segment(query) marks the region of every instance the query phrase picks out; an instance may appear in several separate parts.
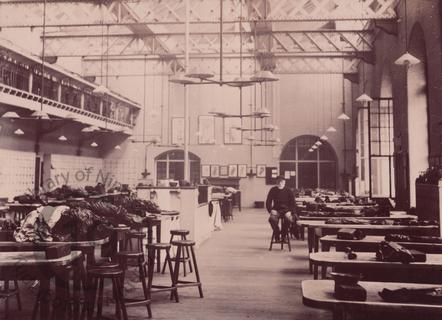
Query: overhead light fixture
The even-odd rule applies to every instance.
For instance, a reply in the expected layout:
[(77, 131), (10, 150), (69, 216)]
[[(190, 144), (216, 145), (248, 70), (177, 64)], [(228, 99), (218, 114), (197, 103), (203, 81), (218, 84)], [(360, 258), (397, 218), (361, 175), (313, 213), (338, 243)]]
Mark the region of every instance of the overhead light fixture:
[(322, 142), (319, 140), (315, 142), (315, 145), (320, 146), (322, 145)]
[(243, 77), (237, 77), (231, 82), (226, 83), (230, 86), (235, 87), (245, 87), (252, 86), (256, 83), (251, 79)]
[(320, 139), (320, 140), (324, 141), (327, 141), (328, 139), (328, 138), (325, 134), (321, 136)]
[(207, 73), (195, 71), (184, 75), (186, 76), (184, 77), (200, 79), (201, 81), (206, 79), (210, 79), (210, 78), (214, 77), (214, 75), (210, 73)]
[(410, 52), (406, 52), (398, 58), (394, 63), (397, 65), (403, 65), (407, 66), (419, 64), (420, 62), (420, 60), (414, 56), (409, 53)]
[(24, 131), (19, 128), (15, 130), (14, 133), (16, 135), (24, 135)]
[(41, 110), (38, 110), (34, 111), (31, 115), (31, 116), (36, 118), (48, 120), (50, 119), (48, 114), (45, 112)]
[(121, 149), (120, 145), (116, 145), (114, 148), (114, 149), (118, 150), (122, 150)]
[(408, 52), (408, 27), (407, 6), (407, 2), (408, 1), (404, 0), (404, 13), (405, 11), (404, 18), (405, 39), (405, 48), (406, 52), (399, 57), (394, 63), (397, 65), (407, 66), (419, 64), (420, 60)]
[(85, 128), (81, 129), (81, 132), (87, 133), (88, 132), (92, 132), (101, 130), (99, 129), (100, 128), (94, 125), (90, 125), (92, 126), (84, 127)]
[(110, 94), (110, 90), (106, 87), (104, 85), (100, 84), (99, 86), (93, 89), (93, 94), (97, 95), (98, 96), (103, 96), (109, 94)]
[(337, 119), (342, 120), (344, 120), (345, 121), (350, 119), (349, 115), (348, 117), (344, 112), (340, 114), (337, 118)]
[(20, 117), (17, 113), (12, 111), (9, 111), (5, 113), (2, 116), (2, 118), (15, 119), (20, 118)]
[(63, 135), (62, 135), (58, 137), (58, 140), (61, 141), (67, 141), (68, 139)]
[(227, 115), (227, 113), (219, 111), (210, 111), (209, 114), (219, 117), (226, 117)]
[(169, 82), (185, 85), (189, 84), (193, 84), (195, 83), (192, 79), (188, 77), (183, 73), (177, 73), (169, 79)]
[(332, 126), (331, 126), (325, 131), (328, 132), (337, 132), (337, 130)]
[(370, 102), (374, 100), (369, 96), (366, 94), (364, 93), (360, 95), (356, 100), (358, 102)]
[(274, 75), (271, 71), (267, 70), (259, 70), (261, 71), (257, 71), (250, 79), (250, 80), (258, 82), (267, 82), (276, 81), (280, 79)]
[(319, 147), (317, 145), (313, 145), (311, 148), (311, 149), (315, 150)]
[(311, 148), (308, 149), (309, 152), (312, 152), (315, 151)]
[(253, 112), (254, 115), (258, 117), (270, 117), (271, 115), (270, 111), (266, 108), (262, 108), (262, 109), (257, 110)]
[(98, 147), (98, 145), (95, 141), (91, 143), (90, 146), (93, 147)]

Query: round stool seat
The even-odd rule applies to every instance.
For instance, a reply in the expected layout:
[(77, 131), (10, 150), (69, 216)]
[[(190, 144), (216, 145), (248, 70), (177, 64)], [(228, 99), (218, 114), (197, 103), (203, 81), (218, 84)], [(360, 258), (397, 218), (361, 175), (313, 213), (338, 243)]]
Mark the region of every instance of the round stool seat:
[(166, 249), (171, 248), (171, 244), (169, 243), (151, 243), (153, 244), (148, 244), (145, 246), (149, 249)]
[(128, 232), (127, 235), (129, 238), (141, 238), (143, 239), (147, 237), (147, 234), (145, 232), (141, 232), (138, 231), (134, 232)]
[(115, 262), (109, 261), (105, 261), (100, 263), (99, 264), (87, 266), (87, 270), (103, 268), (119, 268), (119, 264)]
[(191, 232), (189, 230), (183, 229), (179, 229), (175, 230), (171, 230), (170, 233), (172, 235), (177, 235), (182, 236), (187, 235)]
[(123, 273), (124, 272), (120, 269), (114, 268), (92, 268), (88, 270), (88, 275), (96, 277), (102, 277), (117, 276), (121, 276)]
[(195, 241), (191, 240), (175, 240), (170, 243), (173, 245), (178, 246), (182, 245), (180, 246), (193, 246), (195, 245)]
[(125, 251), (124, 251), (121, 251), (117, 253), (117, 256), (122, 257), (134, 258), (139, 257), (144, 255), (144, 253), (142, 252)]

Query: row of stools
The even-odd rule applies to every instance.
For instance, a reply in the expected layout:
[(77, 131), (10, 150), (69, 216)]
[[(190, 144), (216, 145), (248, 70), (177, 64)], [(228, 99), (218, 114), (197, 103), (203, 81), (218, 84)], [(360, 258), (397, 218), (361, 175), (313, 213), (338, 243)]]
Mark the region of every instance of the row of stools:
[[(116, 313), (119, 318), (127, 319), (127, 307), (136, 306), (146, 306), (148, 317), (152, 317), (151, 304), (151, 294), (157, 292), (166, 291), (170, 291), (170, 299), (179, 302), (178, 289), (183, 287), (196, 286), (198, 287), (200, 297), (203, 298), (202, 284), (200, 278), (194, 248), (195, 242), (187, 239), (188, 230), (171, 230), (170, 243), (155, 243), (147, 244), (147, 262), (145, 256), (143, 241), (146, 237), (145, 233), (137, 231), (132, 231), (127, 234), (126, 240), (125, 251), (118, 252), (113, 262), (107, 262), (94, 266), (89, 267), (87, 271), (87, 285), (90, 289), (87, 299), (89, 301), (88, 314), (89, 320), (93, 316), (96, 300), (97, 319), (102, 317), (104, 282), (106, 280), (110, 280), (112, 284), (113, 295), (115, 302)], [(123, 290), (124, 292), (125, 274), (129, 267), (136, 267), (138, 270), (138, 276), (142, 286), (143, 294), (142, 298), (132, 299), (124, 298)], [(170, 285), (164, 285), (154, 284), (154, 277), (155, 257), (157, 252), (165, 252), (165, 257), (162, 272), (164, 274), (167, 266), (170, 276)], [(189, 267), (189, 271), (195, 273), (196, 281), (188, 281), (180, 278), (180, 265), (183, 264), (184, 277), (186, 274), (186, 263)], [(172, 246), (177, 249), (174, 257), (171, 256), (171, 250)], [(136, 247), (134, 251), (132, 239), (135, 239)]]

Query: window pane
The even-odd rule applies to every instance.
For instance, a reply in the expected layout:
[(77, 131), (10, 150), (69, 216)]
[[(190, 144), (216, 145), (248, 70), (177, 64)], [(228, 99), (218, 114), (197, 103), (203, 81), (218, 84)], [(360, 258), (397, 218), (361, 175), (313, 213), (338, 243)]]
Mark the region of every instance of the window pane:
[(333, 161), (329, 163), (320, 163), (320, 188), (333, 189), (335, 190), (337, 186), (336, 185), (336, 165)]
[(298, 165), (298, 184), (299, 182), (298, 188), (318, 188), (317, 181), (318, 174), (317, 169), (317, 163), (304, 163), (300, 162)]
[(195, 184), (200, 183), (200, 161), (191, 161), (190, 164), (190, 179), (192, 184)]
[(184, 179), (184, 162), (169, 162), (169, 179), (178, 180), (180, 180)]
[(167, 179), (167, 166), (166, 162), (158, 161), (157, 164), (157, 179), (159, 180), (163, 179)]

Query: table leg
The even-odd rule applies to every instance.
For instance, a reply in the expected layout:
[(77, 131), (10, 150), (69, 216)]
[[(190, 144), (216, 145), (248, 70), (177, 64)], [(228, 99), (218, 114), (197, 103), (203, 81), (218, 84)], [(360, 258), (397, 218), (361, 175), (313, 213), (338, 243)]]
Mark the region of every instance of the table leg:
[(321, 270), (321, 279), (326, 279), (327, 267), (326, 265), (322, 265)]
[(48, 278), (44, 278), (40, 279), (40, 283), (39, 294), (38, 299), (40, 299), (40, 318), (43, 319), (49, 319), (49, 304), (50, 284), (50, 277), (46, 277)]
[[(161, 221), (160, 223), (156, 225), (156, 239), (159, 244), (161, 241)], [(157, 272), (161, 272), (161, 263), (160, 258), (161, 260), (161, 254), (160, 250), (157, 250)]]
[(316, 264), (314, 264), (312, 263), (314, 271), (313, 273), (314, 277), (314, 280), (317, 280), (318, 278), (318, 267), (320, 267)]
[(305, 234), (305, 229), (303, 225), (300, 225), (299, 228), (300, 235), (300, 239), (303, 241), (305, 240), (305, 236), (304, 232)]
[(310, 253), (313, 251), (314, 235), (314, 228), (313, 228), (309, 226), (307, 228), (308, 238), (307, 238), (309, 254)]
[(69, 290), (68, 292), (69, 284), (69, 274), (66, 269), (62, 267), (55, 277), (55, 289), (54, 306), (53, 311), (56, 319), (65, 319), (66, 317), (67, 302), (69, 299)]

